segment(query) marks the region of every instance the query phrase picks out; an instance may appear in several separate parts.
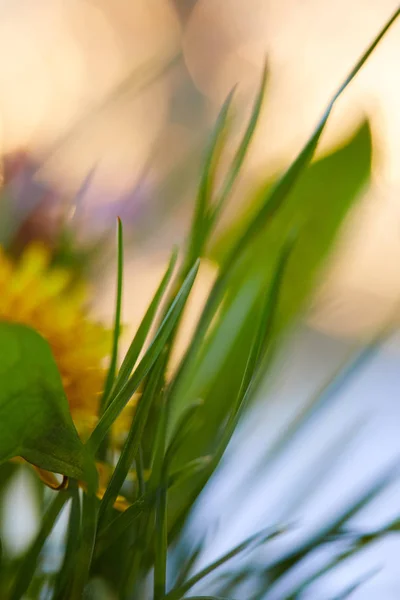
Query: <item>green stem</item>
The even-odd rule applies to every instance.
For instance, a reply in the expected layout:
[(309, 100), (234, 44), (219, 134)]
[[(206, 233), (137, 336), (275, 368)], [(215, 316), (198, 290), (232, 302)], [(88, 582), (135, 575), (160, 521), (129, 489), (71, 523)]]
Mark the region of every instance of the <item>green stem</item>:
[(89, 578), (90, 567), (91, 565), (96, 535), (97, 523), (98, 503), (95, 494), (92, 493), (83, 495), (82, 526), (81, 546), (76, 559), (77, 564), (72, 587), (71, 594), (69, 600), (81, 600), (83, 596), (84, 590)]
[(155, 547), (154, 576), (154, 600), (161, 600), (165, 597), (166, 589), (167, 550), (167, 495), (167, 486), (165, 481), (163, 481), (157, 493), (156, 514)]
[(55, 580), (52, 600), (66, 600), (70, 583), (70, 575), (73, 570), (76, 554), (78, 550), (80, 541), (81, 513), (79, 490), (76, 482), (71, 482), (69, 488), (72, 495), (72, 501), (68, 524), (68, 528), (65, 551), (63, 562)]

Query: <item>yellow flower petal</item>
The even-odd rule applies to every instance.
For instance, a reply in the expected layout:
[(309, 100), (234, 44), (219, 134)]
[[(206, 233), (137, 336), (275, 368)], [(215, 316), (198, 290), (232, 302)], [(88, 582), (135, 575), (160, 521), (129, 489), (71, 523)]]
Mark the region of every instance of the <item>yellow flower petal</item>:
[(100, 324), (93, 321), (88, 314), (87, 305), (87, 287), (81, 283), (71, 288), (72, 273), (65, 269), (50, 267), (51, 253), (45, 245), (34, 243), (26, 248), (19, 260), (13, 262), (0, 247), (0, 319), (25, 324), (34, 328), (47, 340), (51, 347), (61, 375), (73, 418), (79, 430), (90, 431), (96, 424), (98, 404), (104, 384), (106, 361), (111, 345), (111, 333)]

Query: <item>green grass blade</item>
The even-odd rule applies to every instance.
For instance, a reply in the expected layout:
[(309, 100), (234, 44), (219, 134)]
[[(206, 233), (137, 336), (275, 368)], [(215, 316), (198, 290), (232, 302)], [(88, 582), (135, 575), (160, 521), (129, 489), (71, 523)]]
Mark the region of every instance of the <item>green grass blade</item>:
[[(162, 461), (162, 465), (156, 492), (155, 531), (154, 585), (154, 600), (161, 600), (165, 597), (166, 587), (167, 561), (168, 536), (167, 513), (167, 508), (169, 481), (169, 472), (170, 464), (174, 454), (190, 431), (192, 422), (197, 413), (197, 408), (203, 404), (199, 401), (189, 406), (182, 416)], [(163, 431), (163, 444), (160, 449), (164, 450), (166, 437), (166, 422), (165, 420)], [(155, 475), (157, 478), (157, 469), (155, 469)]]
[(99, 554), (117, 541), (119, 537), (123, 535), (132, 525), (138, 517), (146, 511), (150, 510), (151, 504), (148, 496), (145, 498), (140, 498), (134, 502), (131, 506), (121, 513), (114, 519), (101, 528), (100, 528), (96, 542), (96, 554)]
[(170, 348), (166, 347), (163, 353), (160, 357), (160, 370), (159, 393), (160, 397), (156, 421), (155, 433), (150, 455), (150, 463), (151, 475), (148, 484), (148, 488), (153, 491), (157, 487), (157, 483), (160, 479), (162, 471), (166, 445), (165, 432), (168, 420), (167, 401), (165, 390), (165, 372)]
[[(291, 591), (291, 600), (299, 598), (301, 593), (309, 588), (310, 585), (325, 574), (330, 572), (341, 563), (352, 556), (358, 550), (358, 542), (356, 546), (345, 550), (334, 557), (325, 564), (293, 589)], [(369, 538), (365, 545), (371, 543), (377, 539), (382, 532), (379, 532)], [(347, 594), (350, 590), (354, 591), (354, 584), (344, 592)], [(343, 597), (341, 593), (339, 598)]]
[[(251, 579), (252, 574), (252, 570), (248, 568), (243, 569), (238, 571), (234, 570), (230, 573), (228, 573), (223, 577), (227, 579), (224, 584), (219, 589), (219, 593), (226, 597), (231, 596), (232, 594), (236, 595), (237, 589), (241, 584)], [(256, 600), (253, 596), (250, 600)]]
[(184, 583), (179, 587), (173, 589), (166, 595), (166, 599), (171, 600), (180, 600), (186, 593), (190, 589), (196, 584), (207, 576), (226, 563), (231, 559), (247, 550), (253, 549), (259, 545), (265, 543), (278, 535), (282, 532), (282, 529), (277, 527), (271, 527), (251, 536), (244, 541), (200, 571)]
[(34, 575), (39, 557), (41, 551), (54, 526), (56, 521), (70, 496), (67, 492), (56, 492), (55, 495), (42, 520), (41, 527), (32, 545), (23, 560), (17, 572), (15, 583), (9, 596), (10, 600), (19, 600), (23, 598), (28, 589)]
[[(111, 521), (103, 525), (99, 524), (99, 543), (100, 553), (106, 547), (113, 544), (123, 533), (127, 531), (136, 519), (143, 513), (151, 511), (156, 499), (156, 492), (154, 491), (148, 491), (123, 512)], [(207, 468), (211, 460), (211, 457), (202, 457), (188, 463), (183, 467), (172, 472), (168, 479), (168, 489), (191, 476)]]
[(118, 349), (121, 325), (122, 290), (123, 286), (123, 232), (121, 220), (118, 217), (117, 232), (117, 275), (116, 298), (113, 337), (111, 358), (103, 393), (100, 404), (100, 414), (102, 414), (105, 407), (114, 382), (118, 360)]
[(180, 563), (180, 568), (173, 588), (180, 588), (185, 582), (189, 577), (192, 571), (195, 564), (204, 548), (206, 540), (206, 537), (203, 533), (203, 537), (196, 543), (194, 547), (190, 552), (184, 551), (182, 552), (179, 563)]
[(351, 360), (347, 359), (337, 370), (332, 376), (303, 407), (299, 413), (293, 418), (283, 430), (281, 434), (277, 439), (246, 476), (246, 481), (250, 482), (260, 471), (270, 467), (276, 458), (287, 448), (288, 444), (292, 442), (306, 424), (307, 425), (318, 412), (328, 406), (337, 399), (339, 395), (364, 369), (368, 367), (377, 355), (380, 350), (382, 345), (387, 338), (389, 330), (385, 329), (384, 331), (379, 333), (368, 345), (356, 354)]
[(175, 249), (172, 254), (166, 271), (146, 312), (129, 348), (123, 361), (115, 382), (114, 390), (114, 394), (118, 393), (128, 380), (143, 347), (159, 307), (169, 283), (177, 261), (177, 252)]
[(76, 554), (79, 548), (80, 540), (81, 512), (79, 490), (75, 484), (72, 490), (70, 485), (72, 496), (71, 511), (69, 517), (67, 536), (65, 547), (65, 552), (62, 565), (57, 575), (52, 596), (53, 600), (64, 600), (67, 596), (67, 592), (71, 579), (71, 574), (76, 558)]
[[(154, 491), (148, 491), (123, 512), (111, 521), (106, 523), (102, 527), (99, 523), (99, 547), (98, 549), (100, 553), (107, 547), (112, 544), (129, 529), (136, 519), (142, 514), (151, 511), (156, 499), (156, 492)], [(168, 479), (168, 489), (197, 473), (207, 468), (211, 461), (212, 457), (202, 457), (192, 461), (171, 473)]]
[(214, 457), (210, 456), (205, 456), (193, 459), (183, 466), (175, 470), (170, 473), (168, 482), (170, 487), (172, 487), (179, 484), (195, 475), (199, 474), (207, 470), (210, 466)]
[(81, 600), (84, 595), (84, 591), (89, 578), (89, 573), (96, 540), (98, 505), (98, 501), (94, 493), (83, 493), (82, 511), (81, 540), (79, 550), (76, 557), (76, 567), (72, 582), (72, 587), (70, 596), (70, 600)]
[[(175, 516), (173, 529), (178, 528), (190, 508), (218, 466), (233, 434), (243, 410), (248, 403), (256, 389), (265, 366), (265, 358), (271, 358), (271, 354), (267, 353), (267, 347), (269, 343), (279, 301), (279, 294), (287, 266), (294, 247), (294, 238), (292, 234), (284, 245), (279, 256), (272, 281), (263, 299), (263, 303), (260, 311), (258, 325), (256, 329), (243, 375), (241, 384), (236, 397), (231, 405), (230, 413), (222, 432), (218, 433), (218, 442), (213, 452), (209, 467), (204, 469), (197, 482), (191, 482), (191, 491), (186, 494), (187, 500), (184, 504), (180, 503), (177, 516)], [(189, 444), (180, 453), (184, 457), (186, 462), (191, 449)]]
[[(316, 278), (344, 215), (367, 180), (370, 169), (370, 142), (369, 127), (363, 126), (354, 138), (339, 151), (314, 163), (302, 177), (271, 225), (247, 251), (245, 257), (241, 258), (228, 281), (221, 303), (204, 337), (199, 340), (199, 348), (192, 353), (192, 358), (178, 377), (173, 394), (171, 426), (178, 417), (189, 399), (200, 397), (204, 399), (205, 406), (202, 412), (204, 426), (200, 427), (192, 442), (198, 456), (211, 453), (212, 441), (216, 436), (216, 424), (227, 418), (240, 382), (240, 377), (252, 339), (255, 323), (254, 316), (262, 289), (267, 289), (272, 279), (275, 265), (284, 240), (296, 224), (301, 232), (284, 281), (277, 319), (274, 325), (274, 341), (269, 350), (270, 358), (266, 365), (265, 373), (275, 354), (273, 346), (277, 347), (288, 327), (306, 306), (306, 301), (314, 287)], [(329, 177), (329, 197), (324, 196), (323, 181), (331, 170), (335, 173)], [(336, 180), (342, 180), (342, 184), (331, 185)], [(225, 248), (231, 247), (231, 241)], [(276, 435), (271, 441), (275, 443)], [(175, 506), (170, 510), (175, 512)]]
[(186, 407), (179, 419), (166, 452), (164, 462), (169, 465), (174, 455), (177, 451), (185, 438), (190, 432), (195, 421), (199, 409), (203, 404), (202, 400), (198, 400)]
[(376, 575), (381, 569), (380, 568), (376, 568), (369, 571), (365, 574), (360, 577), (357, 581), (352, 584), (345, 590), (338, 595), (334, 596), (333, 600), (346, 600), (352, 596), (355, 591)]
[(319, 527), (318, 531), (311, 535), (303, 542), (289, 551), (286, 555), (278, 559), (271, 565), (268, 568), (272, 582), (276, 580), (301, 560), (319, 544), (331, 536), (337, 534), (348, 521), (359, 511), (371, 501), (391, 483), (399, 476), (398, 457), (380, 475), (373, 480), (359, 496), (346, 507), (342, 509), (329, 521)]
[(142, 445), (139, 445), (138, 451), (136, 459), (136, 472), (138, 484), (138, 493), (139, 497), (143, 496), (146, 491), (146, 487), (144, 469), (143, 452)]
[(219, 163), (227, 131), (227, 124), (235, 89), (234, 87), (227, 97), (221, 109), (216, 122), (208, 151), (207, 153), (199, 188), (193, 219), (186, 258), (183, 269), (183, 273), (202, 254), (206, 238), (207, 216), (209, 211), (216, 173)]
[(267, 79), (267, 65), (265, 65), (262, 74), (259, 90), (253, 108), (248, 125), (241, 142), (238, 148), (229, 171), (225, 179), (222, 190), (213, 208), (209, 220), (211, 229), (219, 215), (235, 184), (239, 175), (254, 135), (255, 130), (258, 123), (264, 99)]
[(227, 425), (224, 429), (218, 451), (216, 453), (216, 460), (219, 462), (235, 430), (243, 408), (247, 403), (254, 390), (255, 386), (259, 380), (261, 372), (260, 366), (272, 333), (274, 321), (279, 301), (279, 293), (290, 257), (294, 247), (294, 239), (292, 236), (284, 245), (276, 267), (274, 276), (271, 285), (266, 294), (260, 316), (259, 324), (256, 331), (246, 367), (241, 387), (229, 420)]
[(307, 467), (306, 472), (301, 472), (297, 480), (292, 482), (292, 486), (295, 492), (287, 497), (284, 503), (280, 502), (279, 511), (280, 519), (286, 520), (294, 513), (298, 514), (299, 510), (306, 502), (314, 492), (322, 488), (325, 481), (330, 479), (334, 470), (343, 458), (345, 453), (354, 440), (356, 434), (359, 434), (362, 423), (359, 420), (348, 427), (322, 453), (318, 455), (317, 460)]
[[(167, 562), (168, 537), (167, 516), (168, 488), (167, 480), (168, 478), (168, 465), (165, 459), (166, 445), (166, 438), (168, 414), (167, 405), (167, 397), (162, 389), (162, 402), (159, 415), (159, 422), (157, 430), (157, 438), (155, 441), (155, 450), (152, 462), (152, 472), (149, 483), (149, 489), (155, 492), (156, 503), (155, 510), (155, 529), (153, 538), (153, 528), (149, 520), (146, 524), (143, 537), (145, 541), (146, 546), (150, 546), (154, 538), (154, 564), (153, 587), (153, 596), (154, 600), (163, 600), (166, 592)], [(170, 347), (165, 348), (165, 364), (168, 359)]]
[(309, 164), (313, 156), (323, 131), (325, 127), (334, 105), (339, 97), (361, 69), (373, 51), (391, 26), (400, 14), (400, 7), (395, 12), (377, 36), (364, 53), (337, 90), (330, 101), (322, 117), (316, 127), (312, 135), (295, 160), (277, 183), (266, 200), (264, 204), (252, 220), (249, 225), (243, 236), (239, 239), (234, 247), (229, 260), (229, 265), (234, 262), (248, 244), (280, 207), (288, 194), (297, 181), (300, 175)]
[(113, 505), (138, 453), (141, 442), (142, 436), (150, 410), (155, 398), (155, 394), (160, 376), (160, 360), (153, 369), (150, 375), (148, 383), (139, 402), (133, 422), (126, 441), (103, 497), (100, 505), (99, 516), (99, 524), (102, 524), (104, 516)]
[(154, 567), (154, 600), (163, 600), (165, 597), (166, 587), (167, 565), (168, 532), (167, 523), (167, 485), (163, 480), (157, 491), (156, 509), (155, 516), (155, 544)]
[(183, 283), (170, 308), (159, 328), (150, 346), (131, 377), (124, 385), (118, 393), (113, 397), (108, 406), (91, 435), (88, 444), (90, 449), (95, 452), (111, 427), (129, 400), (136, 391), (162, 352), (182, 313), (196, 276), (200, 262), (196, 262)]

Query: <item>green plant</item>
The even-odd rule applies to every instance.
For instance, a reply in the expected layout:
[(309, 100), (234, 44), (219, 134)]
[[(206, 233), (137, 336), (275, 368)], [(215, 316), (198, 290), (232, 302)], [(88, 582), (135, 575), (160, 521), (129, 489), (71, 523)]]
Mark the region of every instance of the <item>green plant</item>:
[[(208, 252), (211, 234), (240, 172), (260, 114), (265, 87), (265, 71), (248, 127), (219, 190), (214, 188), (221, 150), (228, 131), (228, 114), (234, 96), (231, 92), (220, 112), (205, 163), (187, 248), (176, 273), (174, 252), (163, 279), (119, 368), (118, 353), (123, 275), (123, 225), (118, 225), (117, 293), (112, 358), (101, 402), (98, 422), (86, 443), (82, 445), (66, 412), (65, 398), (47, 343), (29, 328), (3, 324), (0, 333), (3, 379), (9, 378), (0, 398), (3, 423), (0, 456), (3, 461), (21, 455), (41, 469), (54, 469), (71, 478), (68, 489), (52, 492), (36, 539), (20, 561), (3, 558), (0, 583), (3, 597), (15, 600), (23, 597), (79, 600), (92, 590), (100, 577), (119, 598), (146, 598), (174, 600), (190, 596), (191, 589), (244, 552), (269, 543), (286, 531), (277, 523), (246, 540), (206, 568), (193, 574), (202, 543), (180, 561), (178, 572), (167, 575), (168, 548), (178, 541), (192, 508), (219, 465), (240, 418), (252, 400), (270, 364), (283, 333), (305, 305), (320, 266), (348, 209), (369, 172), (370, 145), (367, 127), (340, 153), (308, 167), (335, 101), (352, 80), (399, 13), (399, 8), (339, 88), (305, 147), (285, 173), (273, 185), (263, 189), (249, 218), (226, 238), (223, 250), (219, 253), (220, 269), (183, 357), (171, 376), (169, 365), (179, 327), (202, 257)], [(281, 577), (319, 545), (344, 533), (347, 521), (396, 475), (392, 468), (361, 497), (317, 533), (256, 573), (240, 567), (216, 584), (223, 596), (234, 594), (244, 580), (256, 577), (259, 586), (252, 598), (260, 598)], [(62, 566), (56, 573), (47, 573), (40, 563), (41, 552), (57, 518), (67, 503), (70, 507)], [(378, 338), (313, 401), (273, 450), (277, 453), (313, 410), (347, 379), (380, 342)], [(142, 394), (123, 447), (117, 456), (110, 449), (110, 428), (137, 391)], [(349, 156), (354, 159), (353, 179), (332, 195), (331, 211), (322, 210), (319, 195), (333, 162), (339, 170), (348, 166)], [(101, 500), (98, 496), (95, 458), (110, 464), (112, 472)], [(397, 520), (383, 530), (357, 535), (351, 553), (383, 533), (399, 528)], [(35, 417), (35, 426), (21, 432), (20, 399), (27, 402)], [(49, 423), (49, 399), (64, 418)], [(121, 513), (114, 508), (122, 491), (130, 505)], [(30, 356), (43, 356), (43, 365), (32, 373)], [(13, 343), (18, 361), (7, 362)], [(320, 236), (311, 237), (310, 228), (320, 224)], [(133, 483), (128, 477), (135, 471)], [(147, 342), (154, 325), (155, 332)]]

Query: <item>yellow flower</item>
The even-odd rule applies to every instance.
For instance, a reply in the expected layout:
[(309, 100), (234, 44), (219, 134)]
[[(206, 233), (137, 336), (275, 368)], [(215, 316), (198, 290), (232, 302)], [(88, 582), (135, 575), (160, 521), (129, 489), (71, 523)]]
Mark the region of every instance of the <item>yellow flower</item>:
[(26, 248), (19, 260), (15, 261), (11, 260), (0, 246), (0, 319), (22, 323), (32, 327), (38, 331), (49, 343), (61, 375), (72, 416), (79, 431), (84, 434), (91, 430), (96, 423), (99, 399), (103, 388), (106, 367), (105, 360), (110, 351), (111, 335), (102, 325), (89, 318), (87, 310), (87, 288), (83, 285), (72, 284), (73, 273), (66, 269), (50, 266), (51, 254), (44, 244), (33, 243)]
[[(23, 323), (37, 330), (48, 342), (51, 348), (61, 376), (73, 419), (81, 436), (86, 438), (95, 426), (98, 418), (99, 401), (103, 390), (107, 365), (105, 362), (110, 352), (112, 337), (110, 331), (89, 317), (87, 307), (88, 292), (87, 285), (72, 283), (73, 271), (49, 265), (52, 257), (49, 250), (44, 244), (34, 243), (27, 247), (19, 260), (13, 261), (0, 246), (0, 320)], [(130, 401), (114, 425), (111, 438), (114, 449), (118, 449), (123, 443), (131, 424), (139, 394), (135, 394)], [(61, 483), (54, 474), (34, 467), (43, 482), (51, 488), (61, 490), (69, 483), (65, 477)], [(98, 496), (102, 498), (110, 477), (110, 467), (101, 463), (97, 463), (100, 481)], [(125, 510), (130, 503), (122, 496), (118, 496), (114, 506), (119, 510)], [(15, 459), (18, 463), (23, 459)]]

